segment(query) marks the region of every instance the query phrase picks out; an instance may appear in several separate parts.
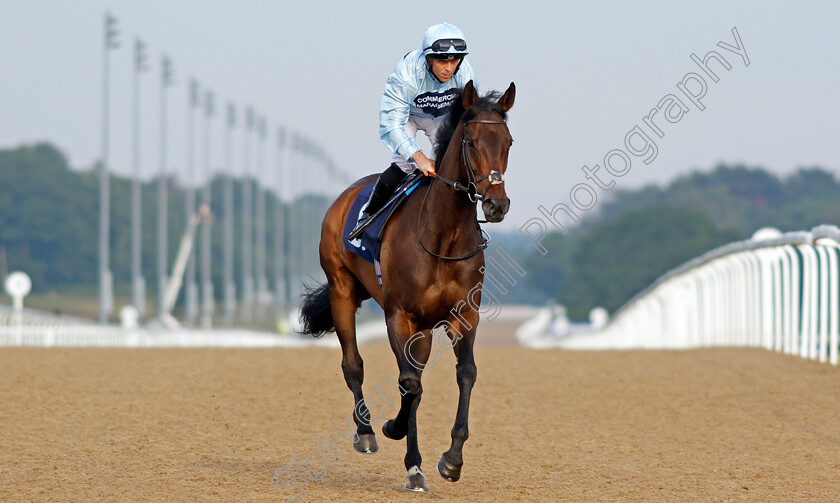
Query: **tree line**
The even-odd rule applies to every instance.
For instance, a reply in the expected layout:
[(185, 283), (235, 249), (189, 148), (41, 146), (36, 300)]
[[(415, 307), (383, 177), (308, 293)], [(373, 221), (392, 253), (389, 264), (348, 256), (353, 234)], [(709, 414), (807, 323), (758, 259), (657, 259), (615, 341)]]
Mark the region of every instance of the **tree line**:
[[(802, 168), (783, 179), (761, 168), (721, 165), (710, 171), (696, 171), (678, 178), (664, 186), (650, 185), (634, 190), (615, 190), (584, 222), (564, 235), (555, 232), (542, 241), (551, 252), (544, 256), (529, 246), (519, 234), (494, 233), (494, 242), (502, 244), (528, 273), (522, 283), (505, 297), (506, 302), (544, 303), (551, 299), (566, 306), (572, 319), (585, 319), (592, 307), (603, 306), (612, 312), (666, 271), (717, 246), (749, 237), (757, 228), (770, 225), (785, 231), (809, 229), (822, 223), (837, 224), (840, 217), (840, 184), (832, 172), (818, 167)], [(96, 169), (81, 171), (71, 169), (65, 155), (51, 143), (40, 143), (0, 151), (0, 270), (0, 276), (11, 270), (23, 270), (33, 278), (33, 291), (65, 291), (81, 286), (94, 290), (98, 282), (99, 177)], [(293, 202), (300, 219), (289, 221), (289, 208), (269, 191), (266, 196), (267, 271), (275, 271), (275, 257), (272, 252), (277, 204), (285, 218), (284, 253), (277, 266), (289, 270), (288, 253), (294, 245), (307, 254), (309, 244), (298, 242), (302, 225), (311, 237), (329, 201), (320, 196), (307, 195)], [(130, 281), (131, 205), (131, 179), (111, 174), (111, 266), (116, 286), (126, 289)], [(142, 182), (143, 272), (150, 290), (154, 290), (157, 259), (157, 179)], [(184, 190), (174, 177), (168, 179), (169, 263), (171, 268), (185, 225)], [(211, 184), (214, 217), (213, 244), (213, 282), (222, 285), (222, 234), (220, 222), (226, 218), (221, 202), (225, 175), (216, 175)], [(255, 181), (234, 180), (235, 252), (238, 267), (241, 248), (242, 184)]]
[[(39, 143), (0, 151), (0, 253), (5, 259), (5, 270), (0, 275), (16, 270), (25, 271), (32, 279), (34, 292), (74, 290), (76, 286), (97, 287), (99, 272), (99, 175), (96, 167), (85, 171), (71, 170), (66, 156), (51, 143)], [(110, 174), (111, 216), (110, 221), (111, 267), (117, 287), (127, 291), (131, 273), (131, 178)], [(277, 199), (272, 192), (266, 192), (266, 259), (269, 282), (275, 266), (275, 258), (272, 252), (276, 226), (277, 205), (281, 205), (286, 231), (283, 241), (287, 252), (295, 243), (289, 238), (299, 231), (296, 226), (311, 226), (320, 221), (326, 202), (322, 196), (304, 196), (295, 201), (297, 222), (290, 221), (288, 206)], [(158, 178), (141, 184), (142, 216), (142, 264), (150, 295), (154, 290), (157, 264)], [(168, 187), (168, 262), (170, 271), (186, 226), (184, 189), (173, 176), (166, 180)], [(221, 286), (223, 237), (220, 222), (227, 217), (222, 202), (225, 175), (217, 175), (211, 182), (214, 221), (213, 234), (213, 282)], [(252, 193), (256, 194), (256, 182), (235, 179), (234, 184), (234, 206), (235, 226), (234, 253), (238, 273), (241, 248), (242, 187), (244, 183), (252, 183)], [(280, 259), (279, 267), (288, 267), (286, 252)], [(221, 297), (222, 287), (216, 287), (216, 295)]]
[(545, 257), (532, 248), (521, 257), (527, 275), (526, 287), (518, 299), (535, 302), (551, 299), (566, 306), (571, 319), (585, 319), (593, 307), (602, 306), (613, 312), (666, 271), (713, 248), (733, 241), (747, 239), (759, 228), (770, 225), (783, 231), (806, 230), (823, 223), (837, 224), (840, 219), (840, 184), (832, 172), (818, 167), (802, 168), (783, 179), (761, 168), (751, 168), (741, 165), (718, 165), (713, 171), (696, 171), (680, 177), (663, 187), (650, 185), (634, 190), (616, 190), (593, 217), (564, 235), (557, 232), (543, 239), (543, 245), (551, 251)]

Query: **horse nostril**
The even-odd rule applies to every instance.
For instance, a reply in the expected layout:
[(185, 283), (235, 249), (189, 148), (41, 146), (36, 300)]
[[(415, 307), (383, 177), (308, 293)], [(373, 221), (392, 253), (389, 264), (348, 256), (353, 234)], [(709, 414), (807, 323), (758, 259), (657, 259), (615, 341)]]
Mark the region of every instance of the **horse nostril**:
[(504, 215), (507, 211), (508, 205), (509, 207), (509, 202), (507, 198), (502, 199), (496, 198), (491, 199), (493, 200), (488, 200), (488, 211), (497, 214)]
[(503, 214), (505, 214), (509, 211), (510, 205), (510, 200), (509, 198), (505, 198), (502, 202), (500, 209)]

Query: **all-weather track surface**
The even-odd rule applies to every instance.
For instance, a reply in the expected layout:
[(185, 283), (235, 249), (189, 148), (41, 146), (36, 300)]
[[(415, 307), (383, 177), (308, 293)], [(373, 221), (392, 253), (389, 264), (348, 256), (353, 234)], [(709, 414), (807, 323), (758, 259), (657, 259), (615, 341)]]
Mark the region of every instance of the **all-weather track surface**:
[[(295, 491), (281, 493), (272, 486), (272, 476), (285, 465), (304, 460), (318, 479), (295, 467), (281, 473), (280, 485), (293, 477), (308, 478), (302, 501), (323, 502), (517, 501), (576, 502), (630, 501), (693, 502), (755, 501), (760, 502), (840, 502), (840, 368), (756, 349), (718, 349), (679, 351), (577, 352), (486, 346), (477, 348), (478, 379), (473, 398), (462, 480), (453, 484), (438, 477), (434, 465), (448, 445), (457, 399), (453, 355), (445, 351), (438, 363), (424, 374), (424, 392), (418, 418), (423, 466), (432, 492), (422, 495), (402, 492), (404, 444), (377, 435), (381, 451), (370, 456), (357, 453), (342, 439), (343, 458), (331, 466), (322, 466), (314, 454), (318, 443), (343, 425), (353, 401), (341, 375), (338, 349), (54, 349), (8, 348), (0, 350), (0, 498), (4, 501), (286, 501)], [(363, 346), (367, 392), (384, 377), (397, 377), (395, 359), (386, 345)], [(397, 392), (389, 388), (389, 396), (396, 403)]]

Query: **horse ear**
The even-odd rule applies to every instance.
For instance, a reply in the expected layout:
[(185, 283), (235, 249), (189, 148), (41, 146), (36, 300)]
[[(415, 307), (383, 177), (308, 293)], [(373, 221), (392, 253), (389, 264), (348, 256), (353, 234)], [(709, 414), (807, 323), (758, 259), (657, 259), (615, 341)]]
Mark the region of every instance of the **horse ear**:
[(505, 112), (509, 111), (512, 107), (514, 103), (515, 95), (515, 85), (512, 81), (509, 87), (501, 98), (500, 97), (499, 103)]
[(477, 93), (471, 79), (466, 85), (463, 92), (462, 97), (462, 104), (464, 109), (467, 110), (471, 109), (475, 104), (477, 100)]

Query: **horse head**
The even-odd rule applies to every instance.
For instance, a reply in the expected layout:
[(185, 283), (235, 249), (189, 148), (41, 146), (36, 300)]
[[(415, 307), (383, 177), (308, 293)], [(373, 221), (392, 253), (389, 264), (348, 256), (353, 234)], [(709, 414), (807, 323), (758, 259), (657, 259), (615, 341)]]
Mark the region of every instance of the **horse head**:
[(478, 98), (476, 90), (471, 80), (465, 87), (462, 96), (462, 105), (469, 118), (463, 122), (462, 157), (471, 193), (471, 199), (480, 199), (485, 217), (488, 222), (501, 222), (511, 206), (504, 185), (504, 174), (507, 168), (509, 150), (513, 141), (505, 120), (506, 114), (513, 106), (515, 97), (515, 86), (513, 82), (493, 107), (483, 108), (473, 115), (468, 113), (476, 106)]

